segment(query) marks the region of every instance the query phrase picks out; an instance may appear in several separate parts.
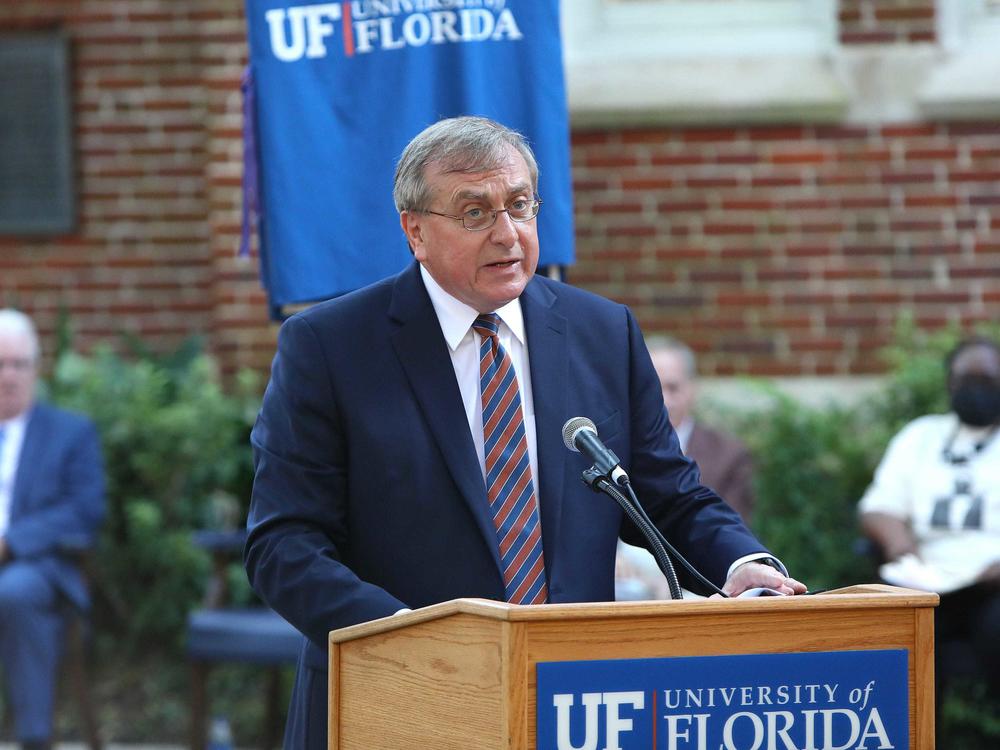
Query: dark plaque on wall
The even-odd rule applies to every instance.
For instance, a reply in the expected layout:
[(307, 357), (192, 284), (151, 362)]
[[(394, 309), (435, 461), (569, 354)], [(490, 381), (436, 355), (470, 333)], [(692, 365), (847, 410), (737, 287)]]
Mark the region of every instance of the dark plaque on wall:
[(59, 32), (18, 32), (0, 34), (0, 235), (31, 235), (64, 233), (72, 230), (76, 221), (73, 158), (73, 130), (71, 121), (69, 47), (67, 38)]

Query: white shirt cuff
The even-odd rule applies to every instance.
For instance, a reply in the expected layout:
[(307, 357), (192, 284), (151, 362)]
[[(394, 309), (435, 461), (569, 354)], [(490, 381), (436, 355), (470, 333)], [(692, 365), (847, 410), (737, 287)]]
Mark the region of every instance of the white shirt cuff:
[(740, 558), (733, 562), (729, 568), (727, 574), (727, 579), (732, 576), (735, 570), (740, 566), (749, 562), (761, 560), (766, 560), (768, 564), (772, 562), (776, 564), (781, 573), (787, 577), (788, 573), (787, 569), (782, 562), (770, 554), (764, 553), (754, 553)]

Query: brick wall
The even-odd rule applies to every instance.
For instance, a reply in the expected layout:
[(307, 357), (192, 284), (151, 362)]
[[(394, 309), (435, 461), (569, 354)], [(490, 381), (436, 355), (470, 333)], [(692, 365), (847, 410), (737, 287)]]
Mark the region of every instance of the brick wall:
[(1000, 220), (994, 214), (1000, 202), (1000, 133), (994, 125), (921, 124), (862, 128), (814, 127), (643, 130), (575, 133), (573, 151), (579, 261), (570, 271), (570, 280), (631, 305), (647, 331), (679, 335), (700, 350), (703, 370), (716, 374), (845, 374), (878, 371), (880, 364), (872, 353), (889, 340), (894, 322), (904, 310), (912, 310), (921, 326), (934, 327), (995, 319), (1000, 296)]
[(246, 57), (242, 0), (41, 0), (0, 4), (0, 31), (60, 28), (71, 38), (79, 216), (79, 228), (69, 236), (49, 238), (0, 238), (0, 303), (18, 305), (34, 316), (47, 344), (62, 308), (69, 312), (77, 343), (85, 349), (100, 341), (116, 342), (122, 332), (142, 334), (155, 347), (166, 350), (193, 333), (205, 335), (230, 369), (241, 364), (265, 368), (273, 351), (273, 332), (268, 328), (264, 294), (259, 290), (253, 261), (233, 258), (239, 232), (240, 126), (239, 80)]
[(926, 42), (935, 41), (935, 0), (839, 0), (840, 41), (845, 44), (868, 44)]
[[(633, 305), (645, 329), (676, 334), (696, 345), (708, 373), (804, 374), (867, 373), (880, 367), (872, 351), (887, 341), (898, 314), (911, 309), (922, 325), (969, 324), (990, 317), (1000, 301), (1000, 128), (983, 125), (919, 122), (901, 125), (578, 130), (573, 137), (579, 261), (569, 272), (573, 282)], [(253, 259), (237, 259), (241, 136), (239, 80), (246, 55), (242, 0), (36, 0), (0, 3), (0, 30), (60, 27), (72, 38), (80, 228), (69, 236), (41, 239), (0, 238), (0, 304), (19, 304), (36, 317), (48, 343), (61, 307), (70, 311), (78, 342), (85, 348), (127, 331), (144, 335), (152, 345), (166, 350), (191, 333), (204, 333), (226, 369), (268, 367), (275, 341)], [(933, 38), (932, 0), (840, 0), (841, 41), (852, 44), (921, 42)]]

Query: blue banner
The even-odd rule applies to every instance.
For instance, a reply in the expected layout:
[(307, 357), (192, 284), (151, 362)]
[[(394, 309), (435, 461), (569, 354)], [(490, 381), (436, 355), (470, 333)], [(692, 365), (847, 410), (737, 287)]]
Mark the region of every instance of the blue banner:
[(442, 117), (470, 114), (490, 117), (526, 134), (540, 166), (539, 194), (544, 202), (538, 221), (542, 264), (568, 264), (574, 259), (567, 113), (560, 42), (558, 0), (357, 0), (352, 2), (293, 4), (286, 0), (246, 0), (251, 67), (255, 89), (262, 279), (273, 306), (324, 299), (362, 286), (401, 270), (411, 259), (391, 196), (392, 178), (398, 156), (414, 135)]
[(884, 750), (906, 750), (910, 747), (909, 730), (908, 656), (905, 650), (861, 651), (538, 663), (537, 668), (537, 750)]

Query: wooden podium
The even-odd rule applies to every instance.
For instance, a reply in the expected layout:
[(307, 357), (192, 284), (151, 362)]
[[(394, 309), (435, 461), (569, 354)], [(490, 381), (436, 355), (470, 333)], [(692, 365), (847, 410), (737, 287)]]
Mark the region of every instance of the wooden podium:
[(914, 750), (932, 750), (934, 741), (933, 611), (938, 595), (875, 584), (847, 588), (812, 596), (528, 606), (515, 606), (487, 600), (463, 599), (335, 631), (330, 634), (329, 750), (397, 750), (409, 748), (436, 750), (534, 750), (536, 746), (536, 664), (552, 662), (750, 654), (791, 654), (895, 649), (908, 651), (909, 747)]

